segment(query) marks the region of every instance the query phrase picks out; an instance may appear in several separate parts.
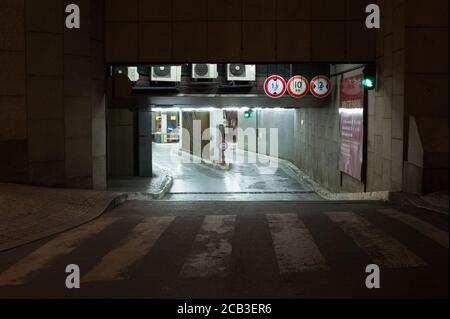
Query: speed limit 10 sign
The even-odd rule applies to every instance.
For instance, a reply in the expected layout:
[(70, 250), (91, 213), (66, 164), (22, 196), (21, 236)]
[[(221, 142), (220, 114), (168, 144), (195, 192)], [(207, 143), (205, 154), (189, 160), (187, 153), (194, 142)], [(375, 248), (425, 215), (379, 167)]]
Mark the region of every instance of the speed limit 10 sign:
[(320, 75), (313, 78), (310, 83), (310, 90), (312, 94), (316, 97), (320, 98), (324, 98), (328, 96), (331, 92), (332, 88), (332, 86), (331, 82), (328, 77)]
[(299, 98), (303, 97), (307, 94), (309, 89), (309, 85), (308, 81), (305, 77), (298, 75), (296, 75), (291, 78), (288, 82), (287, 87), (288, 92), (291, 96), (295, 98)]

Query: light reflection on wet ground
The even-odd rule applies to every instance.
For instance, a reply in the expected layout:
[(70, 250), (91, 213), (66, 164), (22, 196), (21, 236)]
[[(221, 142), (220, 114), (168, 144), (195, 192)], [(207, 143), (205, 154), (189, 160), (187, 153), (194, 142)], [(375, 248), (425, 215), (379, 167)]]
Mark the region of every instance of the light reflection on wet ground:
[[(153, 157), (154, 165), (168, 169), (174, 177), (173, 186), (165, 199), (180, 200), (190, 199), (195, 200), (318, 200), (322, 199), (306, 185), (300, 183), (293, 177), (287, 174), (282, 168), (281, 163), (275, 162), (267, 163), (267, 158), (254, 160), (249, 153), (241, 151), (236, 152), (230, 170), (215, 169), (204, 164), (190, 161), (188, 155), (178, 152), (179, 144), (159, 144), (153, 143)], [(232, 158), (229, 152), (227, 158)], [(249, 158), (254, 161), (249, 163)]]

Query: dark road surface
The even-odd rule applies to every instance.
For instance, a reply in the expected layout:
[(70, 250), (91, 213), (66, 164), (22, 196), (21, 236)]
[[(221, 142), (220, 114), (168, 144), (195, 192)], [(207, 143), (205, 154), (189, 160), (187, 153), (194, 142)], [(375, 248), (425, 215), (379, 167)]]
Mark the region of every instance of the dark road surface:
[[(94, 297), (99, 298), (419, 298), (448, 297), (448, 216), (438, 214), (415, 208), (401, 208), (379, 203), (288, 202), (179, 202), (156, 201), (152, 202), (128, 202), (91, 222), (64, 233), (8, 251), (0, 252), (0, 298)], [(78, 264), (81, 272), (81, 288), (68, 290), (65, 286), (67, 264)], [(367, 264), (377, 264), (381, 271), (381, 288), (369, 290), (365, 285)]]

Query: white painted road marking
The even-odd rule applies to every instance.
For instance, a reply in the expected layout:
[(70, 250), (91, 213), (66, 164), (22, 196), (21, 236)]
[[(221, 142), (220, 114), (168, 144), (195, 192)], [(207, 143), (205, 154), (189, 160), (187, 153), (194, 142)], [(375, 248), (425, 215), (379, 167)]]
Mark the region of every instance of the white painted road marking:
[(327, 212), (326, 214), (331, 220), (339, 225), (341, 229), (355, 241), (355, 243), (367, 253), (377, 265), (391, 268), (412, 267), (417, 267), (427, 265), (424, 261), (406, 248), (406, 247), (365, 219), (352, 212)]
[(144, 221), (135, 226), (131, 234), (125, 238), (120, 246), (112, 250), (102, 258), (100, 262), (82, 278), (82, 282), (89, 282), (106, 281), (121, 280), (125, 279), (125, 273), (128, 268), (147, 254), (161, 235), (176, 217), (167, 216), (169, 217), (152, 217), (144, 219)]
[(319, 271), (324, 270), (330, 270), (326, 262), (309, 231), (299, 218), (297, 214), (267, 214), (267, 218), (274, 245), (280, 273), (305, 272)]
[(200, 277), (225, 276), (228, 272), (232, 249), (232, 239), (236, 215), (209, 215), (204, 218), (201, 228), (194, 241), (191, 253), (184, 264), (180, 274), (183, 277)]
[(406, 224), (415, 229), (424, 235), (428, 237), (447, 249), (449, 248), (449, 234), (431, 224), (413, 216), (408, 214), (406, 214), (394, 209), (380, 209), (379, 211), (384, 214), (388, 216), (398, 220)]
[(30, 274), (41, 269), (48, 267), (50, 263), (58, 257), (68, 254), (74, 250), (80, 242), (90, 236), (98, 233), (119, 219), (115, 217), (102, 217), (89, 223), (59, 235), (13, 265), (1, 274), (0, 275), (0, 285), (20, 285), (25, 283), (26, 277)]

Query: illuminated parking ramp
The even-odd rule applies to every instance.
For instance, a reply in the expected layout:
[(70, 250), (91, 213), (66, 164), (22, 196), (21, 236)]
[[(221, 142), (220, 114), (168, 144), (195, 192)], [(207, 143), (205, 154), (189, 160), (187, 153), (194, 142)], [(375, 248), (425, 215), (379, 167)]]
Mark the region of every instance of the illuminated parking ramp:
[(314, 240), (310, 232), (299, 218), (297, 214), (266, 214), (273, 242), (279, 269), (281, 274), (301, 272), (325, 271), (329, 269), (325, 260)]
[(212, 276), (223, 277), (228, 273), (232, 249), (232, 240), (236, 216), (234, 215), (209, 215), (204, 218), (201, 228), (194, 241), (190, 254), (181, 271), (180, 276), (189, 278), (192, 277), (214, 277)]
[(396, 219), (405, 224), (415, 229), (427, 237), (431, 239), (447, 249), (449, 248), (449, 234), (442, 230), (427, 222), (421, 220), (413, 216), (406, 214), (394, 209), (381, 209), (378, 211), (392, 218)]
[(120, 246), (112, 250), (102, 258), (98, 264), (82, 278), (82, 282), (111, 281), (125, 279), (125, 274), (128, 268), (136, 262), (143, 258), (150, 250), (161, 235), (175, 218), (170, 216), (168, 217), (152, 217), (144, 219), (142, 222), (135, 226), (131, 234), (124, 239)]
[(337, 223), (342, 230), (353, 239), (354, 242), (369, 255), (369, 256), (378, 266), (382, 266), (390, 268), (413, 267), (423, 266), (427, 264), (420, 258), (410, 251), (402, 244), (387, 234), (365, 219), (352, 212), (329, 212), (325, 213), (333, 222)]
[(13, 265), (0, 275), (0, 285), (19, 285), (24, 283), (27, 276), (32, 273), (47, 267), (58, 257), (71, 253), (77, 246), (80, 242), (87, 238), (100, 232), (119, 219), (115, 217), (102, 217), (75, 229), (59, 235)]

